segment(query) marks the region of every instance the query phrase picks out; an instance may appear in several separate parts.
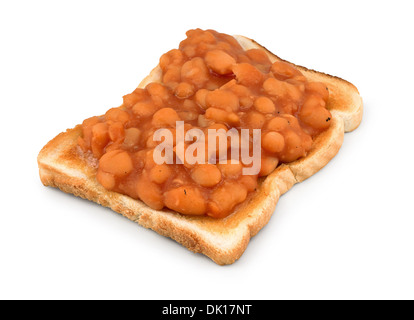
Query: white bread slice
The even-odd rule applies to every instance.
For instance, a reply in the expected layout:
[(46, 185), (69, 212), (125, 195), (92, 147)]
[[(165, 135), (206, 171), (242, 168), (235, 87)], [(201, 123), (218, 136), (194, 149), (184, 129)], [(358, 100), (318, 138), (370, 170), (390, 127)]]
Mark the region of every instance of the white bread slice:
[[(329, 75), (297, 66), (310, 81), (322, 81), (329, 87), (330, 96), (327, 106), (333, 117), (331, 127), (315, 139), (311, 151), (307, 156), (289, 164), (282, 164), (270, 175), (260, 181), (258, 189), (229, 216), (223, 219), (215, 219), (205, 216), (188, 216), (167, 210), (158, 211), (150, 208), (142, 202), (118, 193), (107, 191), (95, 179), (97, 162), (93, 159), (84, 157), (77, 146), (77, 139), (81, 133), (80, 125), (60, 134), (48, 143), (41, 151), (38, 157), (38, 162), (41, 181), (46, 186), (52, 186), (110, 208), (145, 227), (151, 229), (180, 243), (192, 251), (204, 254), (220, 265), (230, 264), (236, 261), (243, 254), (251, 238), (255, 235), (266, 225), (274, 211), (279, 197), (297, 183), (306, 179), (324, 167), (337, 153), (342, 145), (344, 133), (356, 129), (361, 122), (363, 106), (358, 90), (349, 82)], [(257, 48), (263, 49), (272, 61), (282, 60), (254, 41), (242, 36), (234, 36), (244, 49)], [(145, 87), (149, 82), (160, 81), (161, 71), (158, 66), (140, 83), (139, 87)]]

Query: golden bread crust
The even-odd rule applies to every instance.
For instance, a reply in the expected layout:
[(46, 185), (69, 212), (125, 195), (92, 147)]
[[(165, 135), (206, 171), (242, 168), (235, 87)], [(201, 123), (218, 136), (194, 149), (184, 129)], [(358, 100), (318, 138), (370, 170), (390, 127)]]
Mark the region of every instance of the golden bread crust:
[[(251, 238), (265, 226), (273, 213), (280, 196), (290, 189), (293, 185), (306, 179), (324, 167), (337, 153), (341, 147), (345, 131), (354, 130), (360, 123), (362, 116), (362, 101), (356, 88), (344, 80), (301, 67), (299, 67), (304, 75), (314, 81), (322, 81), (328, 85), (330, 93), (328, 105), (333, 117), (331, 127), (315, 139), (311, 150), (307, 156), (289, 164), (282, 164), (270, 175), (260, 181), (257, 191), (254, 193), (229, 216), (223, 219), (215, 219), (205, 216), (188, 216), (167, 210), (153, 210), (140, 201), (121, 194), (104, 189), (96, 180), (96, 163), (93, 158), (82, 154), (77, 145), (77, 139), (81, 133), (80, 125), (60, 134), (48, 143), (41, 151), (38, 157), (39, 171), (42, 183), (46, 186), (56, 187), (64, 191), (108, 207), (147, 228), (151, 229), (180, 243), (192, 251), (204, 254), (220, 265), (230, 264), (234, 262), (243, 254)], [(261, 48), (267, 52), (273, 62), (279, 58), (247, 37), (235, 36), (244, 48)], [(157, 66), (138, 86), (143, 88), (147, 83), (160, 80), (160, 70)]]

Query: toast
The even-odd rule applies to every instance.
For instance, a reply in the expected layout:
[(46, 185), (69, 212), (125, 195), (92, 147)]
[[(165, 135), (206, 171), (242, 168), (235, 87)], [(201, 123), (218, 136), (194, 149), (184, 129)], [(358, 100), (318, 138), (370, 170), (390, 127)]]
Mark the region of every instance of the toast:
[[(144, 227), (149, 228), (164, 236), (172, 238), (193, 252), (204, 254), (220, 265), (232, 264), (241, 257), (247, 246), (251, 237), (257, 234), (267, 223), (275, 210), (279, 197), (295, 185), (313, 175), (326, 165), (337, 153), (342, 145), (344, 134), (357, 128), (362, 120), (363, 104), (357, 88), (345, 80), (299, 66), (296, 66), (308, 80), (324, 82), (328, 87), (330, 94), (327, 106), (332, 115), (332, 122), (330, 128), (317, 136), (308, 155), (288, 164), (281, 164), (268, 176), (260, 179), (257, 190), (230, 215), (222, 219), (216, 219), (206, 216), (189, 216), (166, 210), (153, 210), (142, 202), (121, 194), (107, 190), (96, 181), (97, 160), (83, 155), (79, 150), (77, 140), (83, 131), (80, 125), (58, 135), (42, 149), (38, 157), (39, 172), (42, 183), (46, 186), (51, 186), (110, 208)], [(272, 62), (284, 61), (253, 40), (242, 36), (234, 36), (244, 49), (258, 48), (264, 50)], [(161, 69), (157, 65), (140, 84), (142, 88), (151, 82), (158, 82), (161, 78)]]

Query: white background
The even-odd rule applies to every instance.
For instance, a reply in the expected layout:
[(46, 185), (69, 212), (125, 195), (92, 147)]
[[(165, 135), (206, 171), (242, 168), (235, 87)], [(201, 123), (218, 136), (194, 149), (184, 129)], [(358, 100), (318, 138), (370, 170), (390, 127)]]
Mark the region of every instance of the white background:
[[(0, 298), (5, 299), (399, 299), (414, 299), (413, 125), (414, 121), (413, 84), (413, 24), (411, 1), (220, 1), (0, 1), (0, 102), (1, 136), (0, 283)], [(242, 258), (233, 265), (221, 267), (202, 255), (192, 253), (173, 241), (144, 228), (103, 207), (42, 185), (38, 177), (36, 157), (43, 145), (58, 133), (79, 123), (84, 119), (121, 104), (122, 96), (132, 91), (146, 74), (156, 65), (161, 54), (177, 46), (189, 28), (213, 29), (230, 34), (240, 34), (253, 38), (281, 57), (297, 64), (344, 78), (357, 86), (364, 100), (364, 119), (359, 129), (347, 135), (339, 153), (324, 169), (308, 180), (296, 186), (281, 198), (269, 223), (250, 243)]]

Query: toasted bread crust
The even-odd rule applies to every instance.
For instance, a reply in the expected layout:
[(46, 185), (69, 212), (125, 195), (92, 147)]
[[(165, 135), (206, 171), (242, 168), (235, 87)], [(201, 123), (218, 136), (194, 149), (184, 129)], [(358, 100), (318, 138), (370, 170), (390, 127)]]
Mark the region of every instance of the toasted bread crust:
[[(260, 181), (257, 191), (254, 193), (229, 216), (223, 219), (215, 219), (205, 216), (188, 216), (167, 210), (153, 210), (140, 201), (121, 194), (106, 190), (96, 180), (96, 163), (93, 159), (82, 154), (77, 145), (77, 139), (81, 133), (80, 125), (60, 134), (48, 143), (41, 151), (38, 157), (39, 170), (42, 183), (46, 186), (57, 187), (63, 191), (95, 202), (108, 207), (147, 228), (151, 229), (180, 243), (192, 251), (204, 254), (220, 265), (233, 263), (243, 254), (251, 238), (255, 235), (268, 223), (280, 196), (290, 189), (293, 185), (306, 179), (324, 167), (337, 153), (341, 147), (345, 131), (350, 131), (358, 127), (362, 117), (362, 101), (356, 88), (344, 80), (301, 67), (299, 67), (305, 76), (314, 81), (323, 81), (328, 85), (331, 97), (327, 105), (333, 116), (331, 127), (315, 139), (311, 150), (307, 156), (289, 164), (282, 164), (270, 175)], [(235, 36), (244, 48), (261, 48), (267, 52), (272, 61), (282, 60), (247, 37)], [(157, 66), (138, 86), (143, 88), (147, 83), (160, 80), (160, 70)]]

